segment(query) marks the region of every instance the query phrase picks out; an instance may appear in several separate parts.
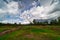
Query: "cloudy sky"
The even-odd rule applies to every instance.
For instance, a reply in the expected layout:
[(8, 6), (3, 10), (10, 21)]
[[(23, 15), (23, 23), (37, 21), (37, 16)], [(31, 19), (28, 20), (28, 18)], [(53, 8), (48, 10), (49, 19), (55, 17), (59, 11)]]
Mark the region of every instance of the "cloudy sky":
[(19, 24), (20, 23), (25, 24), (29, 23), (33, 21), (33, 19), (57, 19), (60, 15), (60, 0), (0, 0), (0, 22), (3, 23), (10, 23), (14, 24), (15, 23)]

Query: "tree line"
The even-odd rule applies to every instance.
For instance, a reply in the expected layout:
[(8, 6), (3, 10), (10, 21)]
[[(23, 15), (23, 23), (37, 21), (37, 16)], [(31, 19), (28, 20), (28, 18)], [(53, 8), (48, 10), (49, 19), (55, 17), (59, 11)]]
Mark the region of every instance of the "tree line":
[(33, 23), (36, 25), (37, 24), (41, 25), (39, 24), (44, 25), (42, 24), (49, 25), (60, 25), (60, 17), (57, 18), (59, 19), (52, 20), (51, 19), (49, 23), (48, 21), (42, 22), (36, 22), (34, 18)]

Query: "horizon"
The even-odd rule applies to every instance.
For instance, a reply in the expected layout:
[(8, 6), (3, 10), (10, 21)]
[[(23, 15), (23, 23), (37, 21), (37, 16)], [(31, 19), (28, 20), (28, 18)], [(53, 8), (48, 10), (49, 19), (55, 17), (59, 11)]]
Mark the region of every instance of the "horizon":
[(0, 22), (3, 23), (13, 23), (11, 24), (15, 23), (19, 24), (20, 23), (25, 24), (29, 24), (27, 23), (33, 22), (34, 19), (55, 19), (53, 20), (58, 19), (59, 16), (60, 18), (60, 13), (59, 15), (60, 11), (60, 1), (58, 0), (28, 0), (30, 1), (26, 0), (28, 1), (23, 0), (19, 1), (21, 0), (9, 0), (11, 1), (5, 0), (0, 0)]

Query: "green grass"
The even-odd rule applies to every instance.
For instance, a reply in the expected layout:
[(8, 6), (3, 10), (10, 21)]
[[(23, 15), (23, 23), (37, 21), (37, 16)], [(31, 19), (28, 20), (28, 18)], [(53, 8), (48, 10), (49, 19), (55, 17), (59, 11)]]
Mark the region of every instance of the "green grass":
[(8, 30), (15, 28), (17, 27), (9, 26), (0, 26), (0, 32), (2, 32)]
[[(33, 26), (35, 25), (32, 25), (28, 26), (22, 26), (22, 28), (13, 32), (9, 33), (10, 34), (6, 34), (0, 37), (0, 40), (60, 40), (60, 29), (59, 31), (60, 27), (58, 26), (48, 26), (50, 25), (44, 26), (39, 25), (35, 26), (37, 25)], [(6, 27), (5, 26), (5, 28), (6, 28)]]

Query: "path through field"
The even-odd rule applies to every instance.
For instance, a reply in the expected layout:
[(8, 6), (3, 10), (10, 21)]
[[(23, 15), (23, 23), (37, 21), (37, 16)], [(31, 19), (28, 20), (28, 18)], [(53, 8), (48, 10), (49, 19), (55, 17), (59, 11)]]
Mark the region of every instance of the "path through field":
[[(36, 25), (38, 26), (34, 25), (25, 25), (27, 26), (22, 26), (16, 27), (10, 30), (4, 31), (0, 33), (0, 40), (60, 40), (60, 26), (52, 26), (48, 25), (46, 26)], [(1, 34), (2, 34), (2, 35), (1, 36)]]
[(7, 30), (0, 32), (0, 36), (3, 36), (4, 35), (15, 31), (21, 29), (21, 27), (19, 27), (15, 28), (17, 27)]

